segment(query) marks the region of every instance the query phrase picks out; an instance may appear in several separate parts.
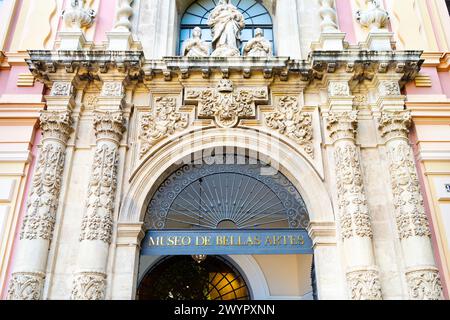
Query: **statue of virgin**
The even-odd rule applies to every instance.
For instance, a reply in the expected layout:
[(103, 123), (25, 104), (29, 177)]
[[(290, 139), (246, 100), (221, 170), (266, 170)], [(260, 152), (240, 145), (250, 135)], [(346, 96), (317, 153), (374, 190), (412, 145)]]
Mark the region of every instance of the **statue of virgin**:
[(234, 5), (228, 0), (221, 0), (209, 16), (208, 24), (212, 29), (212, 46), (213, 50), (212, 57), (225, 57), (240, 56), (241, 34), (242, 29), (245, 27), (244, 17)]

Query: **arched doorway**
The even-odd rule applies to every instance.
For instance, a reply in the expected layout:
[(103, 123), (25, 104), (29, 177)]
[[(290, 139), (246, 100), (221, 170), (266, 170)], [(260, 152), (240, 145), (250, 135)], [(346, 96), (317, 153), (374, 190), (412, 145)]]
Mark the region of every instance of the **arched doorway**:
[[(313, 295), (313, 280), (311, 276), (312, 260), (312, 244), (306, 230), (309, 223), (309, 218), (305, 203), (297, 190), (283, 174), (264, 161), (234, 154), (220, 154), (202, 159), (201, 163), (183, 165), (173, 172), (162, 182), (150, 201), (145, 218), (146, 237), (143, 241), (137, 295), (137, 299), (208, 299), (249, 299), (253, 294), (243, 279), (247, 277), (225, 259), (225, 255), (250, 255), (261, 269), (270, 291), (278, 292), (275, 296), (294, 298)], [(210, 281), (230, 281), (238, 287), (229, 285), (230, 292), (214, 291), (220, 283), (216, 285)], [(287, 264), (286, 273), (274, 272), (279, 262)], [(197, 254), (206, 256), (206, 262), (196, 263), (192, 257)], [(148, 256), (158, 256), (158, 259), (148, 259)], [(266, 297), (271, 298), (270, 292)], [(171, 255), (184, 255), (175, 257)]]
[(137, 300), (224, 300), (228, 301), (235, 300), (250, 300), (250, 292), (246, 281), (239, 271), (227, 260), (219, 256), (208, 256), (201, 259), (196, 259), (190, 256), (174, 256), (164, 258), (159, 261), (148, 271), (141, 282), (137, 292)]

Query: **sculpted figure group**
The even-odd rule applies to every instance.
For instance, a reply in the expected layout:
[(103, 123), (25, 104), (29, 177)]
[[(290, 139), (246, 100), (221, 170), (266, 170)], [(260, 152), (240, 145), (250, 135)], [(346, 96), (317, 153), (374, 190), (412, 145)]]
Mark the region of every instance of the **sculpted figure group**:
[[(240, 49), (241, 45), (241, 32), (245, 26), (244, 17), (234, 5), (228, 0), (221, 0), (211, 13), (208, 20), (208, 24), (211, 28), (212, 34), (212, 57), (233, 57), (241, 55)], [(255, 36), (244, 46), (243, 51), (244, 56), (257, 57), (268, 57), (272, 55), (272, 51), (270, 42), (264, 38), (264, 34), (262, 29), (259, 28), (255, 30)], [(206, 42), (202, 41), (202, 31), (200, 27), (195, 27), (192, 33), (192, 38), (185, 41), (182, 52), (184, 56), (191, 57), (205, 57), (209, 56), (209, 46)]]

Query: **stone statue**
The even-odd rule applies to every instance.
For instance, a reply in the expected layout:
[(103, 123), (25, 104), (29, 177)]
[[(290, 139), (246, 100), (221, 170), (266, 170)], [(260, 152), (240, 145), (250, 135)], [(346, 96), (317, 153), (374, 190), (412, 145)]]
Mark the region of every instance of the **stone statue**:
[(208, 24), (212, 29), (212, 38), (213, 36), (212, 44), (213, 52), (211, 56), (216, 57), (223, 57), (240, 56), (241, 32), (245, 26), (244, 17), (234, 5), (228, 0), (221, 0), (212, 12), (208, 20)]
[(190, 57), (207, 57), (209, 54), (209, 47), (206, 43), (201, 40), (202, 35), (202, 31), (200, 27), (195, 27), (193, 30), (192, 34), (192, 38), (189, 39), (185, 41), (183, 48), (183, 56)]
[(244, 48), (244, 56), (257, 57), (267, 57), (272, 56), (272, 46), (270, 42), (264, 38), (264, 33), (262, 29), (258, 27), (255, 31), (255, 37), (250, 40), (246, 45)]

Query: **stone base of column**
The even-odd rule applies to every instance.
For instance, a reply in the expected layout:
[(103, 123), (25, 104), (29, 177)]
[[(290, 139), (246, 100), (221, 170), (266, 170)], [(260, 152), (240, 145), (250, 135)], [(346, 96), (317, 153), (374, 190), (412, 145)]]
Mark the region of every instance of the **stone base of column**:
[(104, 300), (106, 291), (107, 281), (107, 275), (103, 273), (97, 272), (83, 272), (76, 274), (73, 282), (73, 286), (71, 300)]
[(362, 43), (361, 42), (361, 47), (368, 50), (377, 51), (392, 51), (394, 46), (393, 37), (393, 33), (380, 31), (381, 32), (371, 32), (369, 33), (366, 41)]
[(9, 284), (7, 295), (7, 300), (40, 300), (45, 278), (45, 273), (37, 272), (18, 272), (13, 274)]
[(442, 288), (438, 269), (433, 266), (424, 266), (426, 267), (411, 268), (406, 271), (406, 277), (408, 285), (409, 291), (409, 295), (410, 299), (417, 300), (443, 300)]
[(348, 44), (344, 42), (346, 35), (346, 33), (338, 32), (322, 32), (321, 34), (318, 42), (313, 42), (310, 49), (315, 50), (336, 51), (340, 51), (344, 50), (344, 48), (348, 46)]
[(59, 50), (81, 50), (85, 47), (86, 41), (85, 34), (81, 31), (77, 31), (71, 32), (67, 31), (63, 31), (58, 33), (58, 37), (60, 38), (60, 45)]
[(373, 267), (368, 267), (366, 268), (351, 269), (347, 271), (346, 276), (351, 300), (382, 300), (381, 284), (379, 277), (379, 273), (377, 269)]
[(127, 31), (123, 32), (124, 31), (114, 31), (106, 33), (108, 39), (107, 46), (107, 50), (116, 51), (140, 50), (142, 50), (142, 46), (139, 41), (135, 41), (131, 32)]

